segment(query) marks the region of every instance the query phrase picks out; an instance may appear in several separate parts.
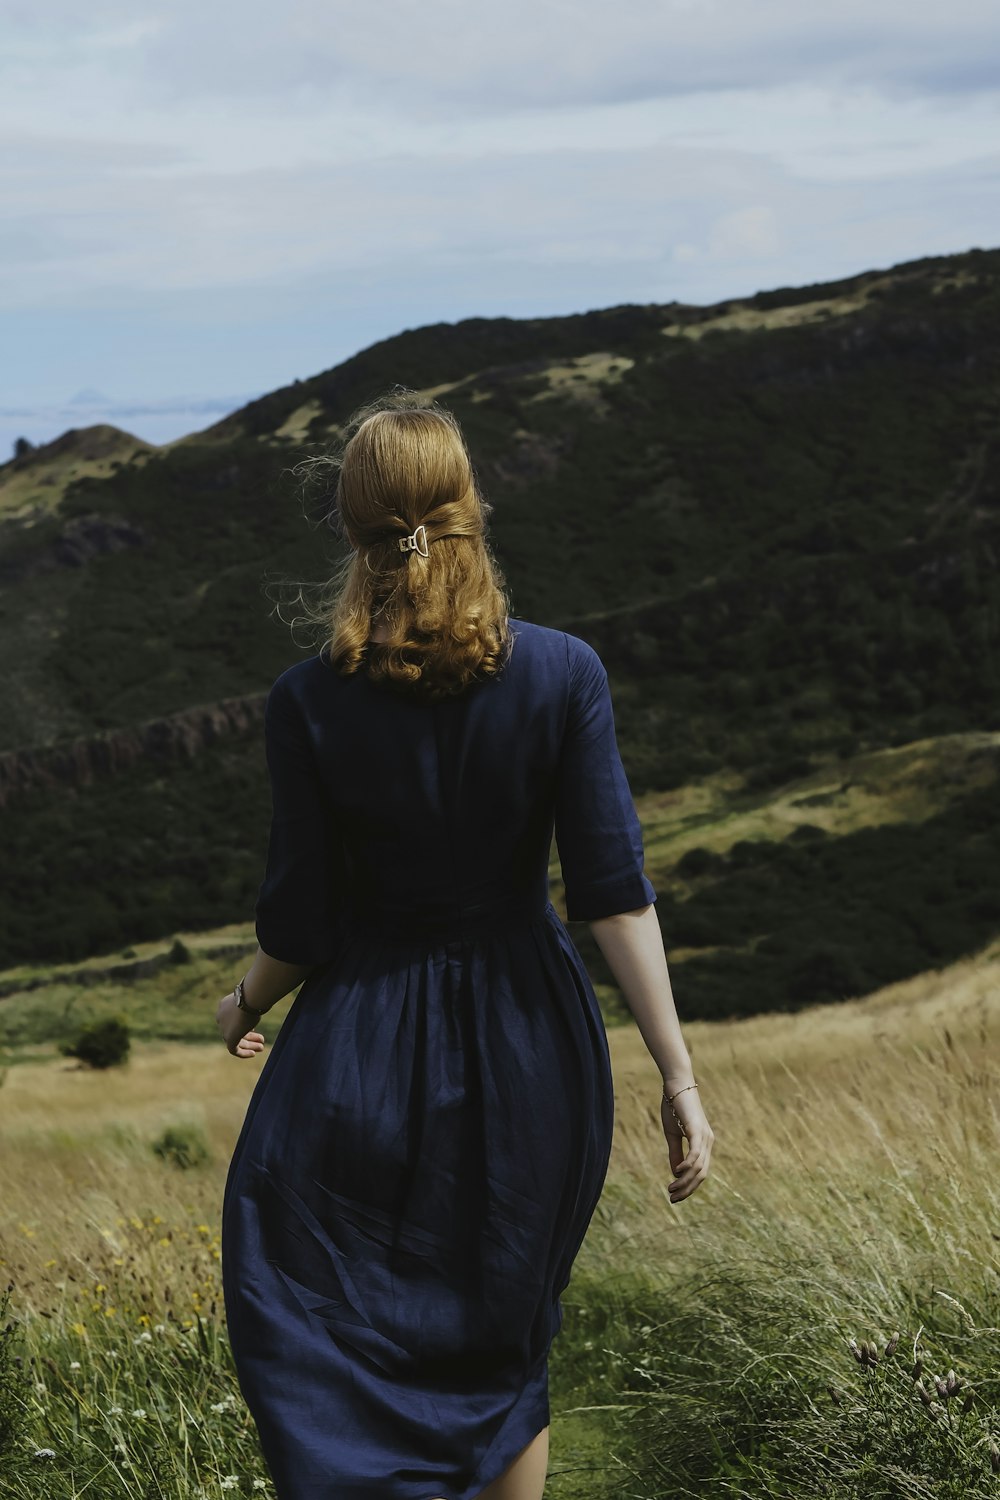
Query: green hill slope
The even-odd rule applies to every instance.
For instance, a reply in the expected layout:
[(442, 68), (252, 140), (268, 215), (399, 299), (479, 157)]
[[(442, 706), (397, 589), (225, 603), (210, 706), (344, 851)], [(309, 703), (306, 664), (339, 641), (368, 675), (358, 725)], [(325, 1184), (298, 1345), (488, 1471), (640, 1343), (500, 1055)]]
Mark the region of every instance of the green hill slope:
[[(210, 709), (222, 700), (256, 701), (279, 670), (308, 649), (271, 612), (283, 580), (324, 579), (335, 546), (319, 505), (305, 515), (289, 467), (328, 440), (355, 405), (398, 382), (439, 395), (460, 417), (493, 509), (493, 537), (511, 586), (515, 613), (586, 636), (609, 663), (626, 763), (638, 796), (726, 773), (766, 790), (844, 757), (932, 737), (1000, 729), (996, 560), (1000, 536), (1000, 251), (973, 251), (706, 307), (628, 306), (554, 319), (472, 319), (403, 332), (308, 380), (277, 391), (206, 430), (159, 449), (129, 444), (98, 471), (72, 474), (74, 447), (0, 467), (0, 663), (8, 693), (0, 765), (4, 836), (39, 879), (6, 861), (0, 964), (38, 956), (67, 959), (173, 930), (242, 919), (259, 880), (268, 806), (259, 723), (251, 713), (220, 734)], [(185, 725), (183, 755), (115, 758), (114, 747), (152, 720)], [(95, 761), (93, 775), (33, 780), (35, 760), (64, 750), (71, 766)], [(109, 753), (81, 755), (80, 744), (97, 734)], [(72, 911), (61, 884), (68, 860), (74, 871)], [(218, 791), (236, 785), (238, 806)]]

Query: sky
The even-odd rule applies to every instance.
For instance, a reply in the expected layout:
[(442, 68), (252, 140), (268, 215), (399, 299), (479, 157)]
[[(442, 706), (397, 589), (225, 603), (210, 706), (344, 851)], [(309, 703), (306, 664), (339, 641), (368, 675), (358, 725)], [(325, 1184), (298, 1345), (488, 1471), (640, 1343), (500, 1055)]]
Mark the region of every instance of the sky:
[(993, 0), (845, 0), (823, 9), (788, 0), (520, 0), (489, 6), (466, 0), (284, 0), (197, 0), (136, 6), (129, 0), (0, 0), (0, 462), (20, 434), (37, 443), (99, 420), (157, 444), (205, 427), (257, 395), (317, 373), (406, 328), (476, 316), (552, 316), (629, 303), (706, 303), (893, 266), (903, 261), (1000, 244), (1000, 21)]

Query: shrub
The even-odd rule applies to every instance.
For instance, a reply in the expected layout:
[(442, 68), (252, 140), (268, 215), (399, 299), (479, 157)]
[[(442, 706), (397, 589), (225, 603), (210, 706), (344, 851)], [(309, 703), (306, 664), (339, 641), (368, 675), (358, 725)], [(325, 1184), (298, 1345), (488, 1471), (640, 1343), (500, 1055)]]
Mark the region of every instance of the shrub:
[(696, 846), (686, 851), (676, 863), (676, 872), (683, 878), (697, 877), (725, 867), (725, 860), (720, 854), (701, 846)]
[(181, 964), (191, 962), (192, 957), (191, 952), (187, 945), (179, 938), (176, 936), (168, 953), (168, 961), (173, 964)]
[(74, 1043), (64, 1045), (61, 1049), (63, 1055), (75, 1057), (93, 1068), (104, 1068), (123, 1064), (127, 1059), (130, 1049), (130, 1036), (127, 1024), (121, 1017), (112, 1017), (82, 1029)]
[(153, 1151), (162, 1159), (181, 1169), (187, 1169), (204, 1164), (210, 1159), (210, 1152), (202, 1130), (198, 1125), (168, 1126), (152, 1144)]

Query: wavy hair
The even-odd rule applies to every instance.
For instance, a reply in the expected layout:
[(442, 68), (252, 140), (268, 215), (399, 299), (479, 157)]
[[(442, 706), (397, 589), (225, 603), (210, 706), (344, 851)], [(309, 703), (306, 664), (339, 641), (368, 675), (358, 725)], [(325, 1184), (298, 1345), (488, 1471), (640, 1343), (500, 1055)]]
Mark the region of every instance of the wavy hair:
[[(338, 475), (328, 522), (349, 550), (336, 568), (324, 601), (317, 607), (306, 606), (306, 618), (322, 630), (321, 655), (342, 676), (364, 670), (372, 680), (402, 692), (438, 698), (459, 694), (473, 681), (497, 675), (512, 646), (506, 580), (489, 544), (486, 525), (493, 509), (482, 492), (459, 422), (453, 413), (413, 391), (399, 386), (353, 411), (334, 449), (303, 461), (294, 469), (312, 481)], [(424, 526), (427, 556), (416, 549), (401, 549), (399, 540)], [(387, 634), (384, 643), (371, 639), (377, 621)]]

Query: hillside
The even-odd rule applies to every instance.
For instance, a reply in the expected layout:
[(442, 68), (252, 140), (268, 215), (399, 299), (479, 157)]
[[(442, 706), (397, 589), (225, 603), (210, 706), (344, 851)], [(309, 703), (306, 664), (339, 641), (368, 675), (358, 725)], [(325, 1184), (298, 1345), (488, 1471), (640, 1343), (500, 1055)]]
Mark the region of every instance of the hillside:
[[(510, 584), (515, 613), (586, 636), (609, 663), (625, 761), (649, 826), (651, 875), (672, 892), (678, 848), (658, 845), (656, 795), (725, 781), (753, 795), (817, 773), (832, 783), (842, 761), (910, 743), (1000, 731), (996, 559), (1000, 533), (1000, 251), (975, 251), (712, 305), (625, 306), (556, 319), (472, 319), (407, 331), (165, 447), (72, 434), (0, 469), (0, 660), (8, 690), (0, 770), (9, 887), (0, 920), (0, 963), (81, 957), (176, 930), (245, 919), (261, 873), (268, 804), (258, 717), (261, 694), (286, 663), (311, 650), (274, 613), (292, 580), (322, 580), (333, 554), (320, 497), (301, 497), (289, 472), (297, 457), (319, 450), (355, 405), (398, 382), (438, 395), (460, 416), (493, 510), (493, 538)], [(689, 924), (715, 951), (724, 937), (744, 965), (749, 937), (722, 933), (707, 892), (730, 899), (734, 873), (715, 866), (680, 901)], [(978, 847), (958, 839), (970, 861), (947, 876), (956, 893), (973, 878), (982, 912), (1000, 911), (1000, 893)], [(835, 828), (831, 848), (868, 833), (880, 846), (895, 835), (872, 797), (857, 829)], [(982, 786), (947, 803), (973, 829), (992, 815)], [(856, 956), (835, 966), (834, 989), (878, 977)], [(930, 818), (906, 820), (918, 839), (951, 837)], [(723, 1003), (718, 974), (700, 1000), (711, 1014)], [(817, 895), (851, 918), (833, 883)], [(773, 864), (756, 882), (782, 883)]]

